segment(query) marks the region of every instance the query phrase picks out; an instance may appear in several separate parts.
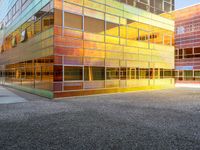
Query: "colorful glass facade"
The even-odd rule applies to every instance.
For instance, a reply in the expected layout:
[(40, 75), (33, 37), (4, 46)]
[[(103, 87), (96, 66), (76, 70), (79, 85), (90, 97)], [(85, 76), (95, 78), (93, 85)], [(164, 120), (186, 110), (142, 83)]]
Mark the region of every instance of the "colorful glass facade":
[(150, 12), (157, 14), (159, 14), (172, 11), (174, 10), (174, 0), (117, 0), (119, 1), (126, 4), (142, 9), (147, 11)]
[(176, 82), (179, 83), (200, 83), (200, 40), (199, 42), (200, 36), (200, 19), (199, 17), (200, 13), (200, 4), (178, 10), (174, 12), (175, 22), (176, 31), (175, 38), (175, 44), (176, 52), (175, 50), (176, 64), (175, 62), (176, 68)]
[(169, 88), (174, 86), (173, 70), (174, 68), (174, 48), (173, 44), (174, 32), (174, 21), (164, 17), (165, 13), (160, 16), (126, 4), (113, 0), (55, 0), (53, 1), (40, 1), (40, 3), (30, 3), (24, 10), (28, 14), (23, 17), (23, 11), (19, 14), (21, 23), (14, 21), (0, 32), (4, 32), (0, 58), (1, 74), (4, 83), (11, 86), (34, 93), (49, 97), (54, 97), (77, 96), (104, 93), (121, 92), (137, 90)]

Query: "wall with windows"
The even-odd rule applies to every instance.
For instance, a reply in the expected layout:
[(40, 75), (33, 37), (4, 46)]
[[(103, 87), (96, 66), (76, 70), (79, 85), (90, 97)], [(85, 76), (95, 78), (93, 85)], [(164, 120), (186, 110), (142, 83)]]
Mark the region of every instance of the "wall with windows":
[[(7, 34), (5, 36), (9, 35), (11, 33), (15, 30), (22, 24), (25, 22), (32, 16), (42, 8), (48, 3), (52, 0), (13, 0), (15, 1), (10, 1), (5, 5), (9, 5), (7, 9), (7, 12), (5, 16), (1, 22), (3, 25), (5, 32), (3, 33)], [(0, 8), (3, 9), (3, 4)], [(50, 4), (53, 5), (53, 3)], [(5, 3), (7, 2), (2, 2)], [(53, 7), (52, 5), (51, 7)]]
[(200, 11), (200, 5), (197, 5), (183, 9), (175, 11), (174, 14), (176, 31), (175, 38), (175, 43), (176, 51), (175, 49), (176, 70), (176, 79), (177, 83), (200, 83), (200, 73), (199, 75), (200, 69), (200, 41), (199, 43), (200, 37), (200, 17), (199, 19)]
[[(17, 87), (22, 87), (27, 89), (31, 92), (36, 91), (36, 93), (43, 91), (49, 91), (54, 94), (54, 97), (85, 95), (99, 93), (121, 92), (133, 90), (164, 88), (173, 87), (174, 83), (173, 77), (174, 61), (174, 34), (174, 21), (166, 18), (114, 0), (59, 0), (49, 1), (45, 0), (29, 2), (29, 0), (25, 2), (27, 6), (23, 9), (22, 0), (20, 2), (20, 11), (18, 16), (14, 20), (12, 14), (11, 21), (5, 22), (4, 31), (4, 36), (0, 51), (0, 63), (3, 67), (1, 75), (5, 78), (6, 84)], [(53, 94), (48, 95), (48, 97), (53, 97)]]
[[(8, 64), (22, 61), (29, 60), (34, 58), (43, 57), (51, 55), (53, 55), (53, 28), (52, 28), (54, 24), (54, 15), (53, 8), (51, 3), (50, 3), (45, 6), (39, 11), (34, 14), (28, 20), (22, 24), (14, 31), (6, 36), (6, 33), (4, 36), (3, 42), (0, 49), (1, 54), (0, 57), (0, 63), (5, 65)], [(25, 53), (27, 54), (20, 58), (19, 54), (21, 54)], [(43, 50), (43, 53), (41, 53), (41, 50)]]
[(55, 97), (91, 94), (132, 90), (151, 87), (173, 87), (174, 79), (173, 81), (174, 57), (173, 36), (174, 26), (174, 21), (165, 18), (131, 6), (111, 0), (104, 0), (100, 1), (96, 0), (64, 0), (63, 4), (61, 0), (55, 0), (55, 14), (54, 37), (54, 71), (56, 75), (54, 77), (54, 91)]
[[(29, 3), (29, 1), (20, 1), (18, 0), (15, 4), (19, 1), (20, 3), (20, 11), (17, 17), (11, 19), (10, 23), (4, 22), (3, 31), (4, 29), (3, 39), (0, 48), (0, 68), (1, 76), (0, 78), (4, 80), (4, 84), (18, 88), (47, 97), (53, 97), (52, 92), (46, 92), (53, 90), (53, 64), (54, 60), (53, 53), (53, 33), (54, 19), (53, 2), (45, 3), (48, 1), (37, 1), (37, 3)], [(23, 17), (27, 20), (22, 19), (15, 24), (16, 21), (24, 15), (24, 11), (28, 13)], [(16, 15), (14, 13), (13, 17)], [(8, 28), (10, 30), (7, 32)], [(13, 9), (11, 9), (13, 13)]]
[(24, 87), (40, 89), (52, 91), (53, 71), (53, 57), (51, 56), (52, 57), (47, 57), (31, 60), (13, 64), (7, 65), (5, 69), (4, 68), (5, 83), (8, 85), (13, 85), (24, 86)]
[(174, 0), (116, 0), (118, 1), (129, 5), (134, 6), (141, 9), (157, 14), (160, 14), (165, 12), (169, 12), (173, 10), (174, 10)]

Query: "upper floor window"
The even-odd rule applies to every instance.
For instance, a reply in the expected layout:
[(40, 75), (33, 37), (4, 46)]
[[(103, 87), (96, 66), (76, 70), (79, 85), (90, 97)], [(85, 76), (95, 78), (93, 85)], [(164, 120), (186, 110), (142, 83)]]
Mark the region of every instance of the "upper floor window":
[(29, 0), (21, 0), (21, 4), (23, 5)]
[(185, 33), (185, 28), (183, 26), (179, 26), (178, 28), (177, 26), (177, 31), (176, 32), (177, 34), (181, 34)]
[(147, 4), (149, 4), (149, 0), (137, 0), (140, 2)]
[(83, 17), (79, 15), (74, 14), (66, 12), (64, 14), (64, 24), (67, 28), (68, 27), (75, 29), (81, 29), (82, 31), (83, 27)]

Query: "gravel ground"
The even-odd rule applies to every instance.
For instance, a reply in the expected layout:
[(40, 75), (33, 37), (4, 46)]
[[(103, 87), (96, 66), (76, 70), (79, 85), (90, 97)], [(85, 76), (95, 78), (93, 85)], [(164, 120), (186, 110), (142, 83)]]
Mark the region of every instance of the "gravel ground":
[(120, 149), (159, 150), (185, 150), (200, 149), (200, 89), (195, 89), (178, 88), (171, 90), (125, 93), (121, 94), (101, 95), (82, 97), (67, 98), (52, 101), (44, 98), (11, 89), (11, 91), (27, 100), (26, 102), (13, 104), (4, 104), (0, 105), (0, 150), (52, 150), (85, 149), (89, 150), (104, 149), (111, 149), (116, 150)]

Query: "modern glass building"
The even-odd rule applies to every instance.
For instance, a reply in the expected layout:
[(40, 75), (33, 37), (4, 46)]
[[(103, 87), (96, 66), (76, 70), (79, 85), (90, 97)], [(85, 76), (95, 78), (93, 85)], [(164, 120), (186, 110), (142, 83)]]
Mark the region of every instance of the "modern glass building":
[(117, 1), (133, 6), (147, 11), (150, 12), (157, 14), (159, 14), (169, 12), (174, 10), (174, 0), (117, 0)]
[(178, 10), (174, 12), (175, 22), (176, 31), (175, 38), (175, 44), (176, 50), (175, 54), (176, 60), (176, 83), (182, 84), (200, 84), (200, 16), (200, 4), (192, 6), (182, 9)]
[(86, 95), (104, 93), (123, 92), (135, 90), (161, 89), (174, 87), (173, 68), (174, 70), (174, 48), (173, 44), (174, 38), (174, 21), (168, 18), (170, 15), (162, 12), (173, 10), (173, 1), (169, 0), (121, 0), (121, 2), (114, 0), (17, 0), (10, 3), (7, 15), (2, 22), (0, 33), (0, 74), (2, 83), (12, 87), (51, 98), (61, 97)]

